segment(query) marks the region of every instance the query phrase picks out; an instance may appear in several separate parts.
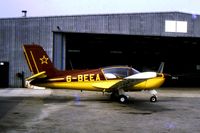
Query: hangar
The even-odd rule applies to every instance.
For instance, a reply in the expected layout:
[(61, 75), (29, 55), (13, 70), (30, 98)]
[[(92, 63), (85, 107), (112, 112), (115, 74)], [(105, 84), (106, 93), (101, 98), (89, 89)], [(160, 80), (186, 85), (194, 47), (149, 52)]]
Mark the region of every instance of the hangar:
[(176, 83), (170, 82), (166, 85), (185, 86), (199, 86), (198, 80), (200, 79), (200, 61), (198, 57), (200, 57), (200, 19), (199, 15), (177, 12), (159, 12), (155, 13), (141, 13), (119, 14), (82, 15), (72, 16), (29, 17), (11, 18), (4, 18), (0, 19), (0, 58), (2, 70), (0, 71), (8, 70), (0, 77), (10, 77), (8, 78), (2, 78), (9, 81), (2, 83), (0, 83), (12, 87), (20, 87), (23, 85), (24, 77), (30, 76), (30, 73), (24, 58), (22, 50), (22, 45), (35, 43), (43, 46), (58, 69), (84, 69), (101, 67), (113, 65), (127, 65), (132, 66), (141, 71), (148, 70), (156, 70), (161, 62), (165, 61), (165, 72), (173, 75), (179, 78)]

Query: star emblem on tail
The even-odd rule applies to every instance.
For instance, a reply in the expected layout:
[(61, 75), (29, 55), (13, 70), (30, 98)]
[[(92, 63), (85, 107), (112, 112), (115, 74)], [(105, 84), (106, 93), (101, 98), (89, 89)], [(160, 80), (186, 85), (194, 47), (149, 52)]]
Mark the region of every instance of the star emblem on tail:
[(44, 54), (42, 58), (40, 58), (41, 62), (41, 64), (48, 64), (48, 58), (46, 57), (45, 56)]

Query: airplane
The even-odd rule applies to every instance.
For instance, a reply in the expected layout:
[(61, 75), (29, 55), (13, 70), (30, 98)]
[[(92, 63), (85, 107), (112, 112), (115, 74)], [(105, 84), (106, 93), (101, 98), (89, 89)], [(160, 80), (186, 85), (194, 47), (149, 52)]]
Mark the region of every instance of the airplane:
[(94, 69), (78, 70), (68, 70), (62, 71), (55, 68), (49, 57), (45, 51), (40, 45), (34, 44), (24, 44), (23, 47), (24, 55), (30, 70), (33, 75), (25, 79), (30, 85), (35, 86), (43, 87), (53, 89), (68, 89), (86, 91), (99, 91), (104, 93), (106, 92), (111, 93), (111, 98), (115, 98), (121, 103), (128, 103), (129, 96), (125, 94), (125, 92), (144, 91), (148, 91), (152, 95), (150, 98), (150, 102), (157, 102), (157, 95), (156, 97), (157, 92), (155, 89), (159, 88), (163, 84), (165, 80), (165, 74), (163, 73), (164, 63), (165, 62), (161, 62), (158, 72), (150, 71), (144, 72), (140, 72), (132, 67), (124, 66), (113, 66)]

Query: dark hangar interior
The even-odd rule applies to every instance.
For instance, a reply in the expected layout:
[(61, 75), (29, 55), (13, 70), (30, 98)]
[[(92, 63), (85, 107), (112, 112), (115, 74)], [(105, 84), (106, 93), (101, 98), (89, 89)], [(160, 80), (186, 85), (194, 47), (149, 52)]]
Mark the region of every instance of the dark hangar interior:
[(108, 34), (77, 33), (63, 33), (55, 32), (56, 35), (62, 36), (62, 40), (64, 38), (62, 49), (65, 51), (62, 52), (54, 50), (54, 55), (62, 54), (64, 55), (60, 55), (66, 59), (58, 61), (63, 63), (62, 64), (63, 69), (88, 69), (108, 66), (119, 65), (126, 65), (131, 66), (140, 71), (148, 71), (150, 70), (157, 71), (158, 68), (161, 62), (165, 62), (164, 73), (172, 75), (172, 79), (167, 82), (166, 86), (170, 85), (174, 86), (186, 86), (188, 85), (197, 86), (200, 78), (199, 66), (200, 62), (198, 58), (200, 55), (199, 48), (200, 50), (200, 39), (193, 37), (172, 37), (150, 36), (130, 35)]

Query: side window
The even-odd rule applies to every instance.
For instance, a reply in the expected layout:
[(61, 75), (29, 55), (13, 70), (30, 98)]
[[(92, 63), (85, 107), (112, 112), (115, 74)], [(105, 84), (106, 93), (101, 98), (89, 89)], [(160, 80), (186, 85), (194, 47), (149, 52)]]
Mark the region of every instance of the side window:
[(118, 67), (120, 68), (116, 67), (117, 68), (113, 67), (111, 68), (107, 68), (103, 69), (104, 74), (107, 79), (112, 79), (121, 78), (125, 78), (126, 77), (134, 74), (139, 73), (137, 70), (127, 67)]

